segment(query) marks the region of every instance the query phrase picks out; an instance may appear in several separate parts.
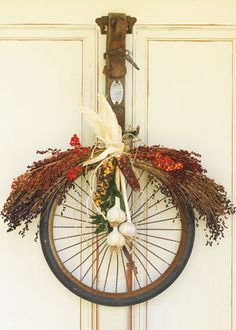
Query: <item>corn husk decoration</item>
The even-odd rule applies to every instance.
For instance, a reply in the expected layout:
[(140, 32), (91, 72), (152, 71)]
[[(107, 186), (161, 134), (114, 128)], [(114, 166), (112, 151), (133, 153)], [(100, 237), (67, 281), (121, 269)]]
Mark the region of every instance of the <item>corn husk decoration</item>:
[(145, 170), (153, 181), (162, 182), (162, 193), (176, 206), (184, 204), (196, 210), (196, 222), (204, 220), (209, 233), (206, 243), (211, 244), (224, 236), (225, 221), (227, 216), (235, 213), (235, 209), (227, 196), (224, 187), (206, 176), (206, 171), (202, 168), (199, 154), (182, 150), (176, 150), (158, 146), (140, 146), (125, 152), (121, 130), (114, 113), (104, 96), (99, 96), (99, 113), (83, 108), (82, 112), (85, 118), (89, 123), (97, 139), (97, 143), (92, 147), (82, 147), (78, 137), (74, 135), (70, 143), (73, 148), (63, 151), (51, 149), (47, 150), (51, 155), (45, 159), (39, 161), (28, 167), (26, 172), (13, 181), (10, 194), (1, 212), (4, 220), (9, 227), (8, 231), (14, 230), (22, 224), (26, 225), (19, 233), (24, 236), (34, 218), (45, 210), (50, 199), (57, 193), (61, 196), (58, 203), (62, 201), (66, 191), (73, 186), (74, 182), (80, 175), (84, 175), (91, 170), (90, 195), (97, 213), (93, 219), (97, 227), (97, 233), (104, 229), (109, 232), (107, 242), (110, 247), (119, 249), (125, 244), (126, 240), (131, 240), (136, 234), (136, 229), (131, 220), (126, 193), (126, 181), (133, 191), (139, 191), (140, 187), (138, 179), (135, 174), (135, 169)]

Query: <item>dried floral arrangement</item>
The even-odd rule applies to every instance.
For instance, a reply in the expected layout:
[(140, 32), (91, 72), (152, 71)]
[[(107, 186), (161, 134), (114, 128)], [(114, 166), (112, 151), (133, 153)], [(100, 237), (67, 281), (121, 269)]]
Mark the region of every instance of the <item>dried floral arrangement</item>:
[[(207, 241), (210, 245), (224, 236), (225, 220), (228, 215), (235, 213), (235, 208), (227, 197), (224, 187), (206, 176), (206, 170), (201, 167), (200, 155), (189, 151), (171, 149), (159, 146), (140, 146), (125, 150), (120, 128), (114, 114), (105, 98), (101, 97), (101, 106), (99, 115), (92, 111), (87, 109), (83, 111), (100, 143), (90, 147), (83, 147), (76, 133), (71, 139), (70, 144), (72, 148), (65, 151), (53, 149), (36, 152), (42, 155), (49, 154), (47, 158), (33, 163), (26, 172), (14, 180), (11, 187), (11, 192), (1, 212), (4, 220), (8, 226), (8, 231), (12, 231), (24, 224), (19, 233), (24, 236), (34, 218), (45, 211), (50, 200), (56, 193), (60, 195), (59, 204), (63, 199), (66, 191), (73, 186), (75, 180), (87, 171), (96, 167), (96, 185), (94, 193), (91, 197), (98, 211), (93, 217), (93, 222), (97, 227), (96, 233), (107, 230), (114, 236), (118, 224), (124, 222), (125, 202), (125, 193), (121, 178), (125, 178), (133, 191), (140, 191), (139, 181), (135, 173), (135, 169), (145, 170), (152, 180), (160, 181), (164, 187), (163, 192), (176, 206), (183, 204), (196, 210), (196, 224), (200, 220), (204, 220), (208, 232)], [(122, 226), (119, 227), (119, 233), (116, 244), (122, 246), (122, 231), (133, 235), (135, 231), (130, 222), (129, 228), (122, 230)], [(110, 239), (110, 245), (114, 244), (114, 239)], [(120, 202), (120, 209), (118, 203), (118, 198)]]

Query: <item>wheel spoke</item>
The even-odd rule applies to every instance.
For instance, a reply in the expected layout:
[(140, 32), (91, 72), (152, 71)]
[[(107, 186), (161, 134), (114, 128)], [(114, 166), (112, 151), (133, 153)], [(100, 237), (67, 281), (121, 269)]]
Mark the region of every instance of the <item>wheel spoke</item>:
[[(135, 205), (136, 205), (138, 201), (141, 197), (143, 193), (143, 192), (147, 187), (151, 181), (151, 178), (146, 184), (145, 186), (139, 194), (137, 198), (131, 207), (130, 210), (131, 211)], [(144, 205), (147, 203), (145, 202), (143, 205)]]
[(71, 217), (58, 214), (55, 214), (55, 216), (63, 218), (68, 219), (75, 221), (84, 222), (84, 223), (88, 223), (92, 224), (92, 222), (86, 220), (80, 219), (75, 218)]
[(61, 204), (61, 205), (74, 210), (86, 215), (88, 215), (90, 218), (90, 215), (83, 211), (75, 207), (73, 207), (67, 204)]
[(136, 273), (136, 272), (133, 271), (134, 275), (140, 289), (141, 289), (141, 285), (138, 279), (138, 277)]
[(160, 249), (164, 250), (172, 254), (176, 255), (176, 253), (166, 248), (162, 247), (161, 246), (156, 244), (140, 238), (138, 237), (135, 238), (139, 240), (140, 240), (146, 243), (156, 247)]
[(95, 212), (89, 208), (80, 201), (73, 196), (69, 193), (66, 194), (68, 195), (74, 200), (82, 206), (89, 211), (94, 214)]
[(152, 280), (149, 273), (148, 272), (146, 268), (141, 260), (135, 252), (136, 251), (133, 252), (135, 256), (138, 260), (142, 266), (142, 267), (146, 273), (151, 283), (152, 283)]
[[(143, 222), (148, 219), (158, 215), (174, 208), (175, 208), (175, 206), (171, 206), (173, 207), (170, 207), (156, 213), (146, 217), (141, 220), (135, 222), (135, 221), (133, 222), (138, 223)], [(141, 213), (140, 213), (133, 218), (132, 216), (132, 220), (133, 220), (143, 213), (142, 211)]]
[(75, 182), (74, 183), (80, 190), (81, 188), (81, 191), (85, 193), (89, 198), (91, 196), (87, 193), (89, 192), (87, 192), (80, 186)]
[(55, 225), (55, 226), (52, 227), (55, 228), (84, 228), (95, 229), (98, 227), (88, 226), (66, 226), (68, 225), (63, 226), (59, 225)]
[(90, 189), (91, 187), (91, 186), (85, 175), (84, 174), (82, 175), (84, 179), (89, 187)]
[(112, 257), (113, 253), (113, 250), (110, 255), (109, 261), (106, 274), (104, 285), (103, 291), (105, 291), (106, 286), (109, 273), (111, 262)]
[(158, 275), (162, 275), (162, 273), (155, 267), (157, 266), (154, 266), (152, 262), (148, 259), (147, 258), (137, 247), (138, 246), (135, 246), (135, 250), (139, 252), (148, 263), (160, 274)]
[(147, 230), (152, 230), (156, 231), (154, 230), (161, 231), (181, 231), (181, 229), (177, 228), (137, 228), (138, 231), (142, 230), (149, 231)]
[(122, 249), (121, 251), (121, 255), (123, 268), (126, 281), (127, 289), (127, 291), (129, 287), (128, 282), (127, 274), (125, 266), (124, 258)]
[(81, 236), (95, 234), (95, 232), (93, 231), (91, 232), (84, 233), (73, 235), (67, 236), (63, 236), (56, 238), (54, 238), (54, 241), (59, 240), (67, 239)]
[(155, 256), (159, 259), (161, 260), (169, 266), (171, 265), (165, 260), (161, 257), (149, 249), (139, 242), (140, 241), (134, 240), (137, 242), (135, 243), (141, 246), (149, 252)]
[[(150, 199), (151, 199), (159, 192), (160, 188), (157, 189), (159, 190), (154, 191), (152, 195), (146, 200), (143, 202), (143, 204), (131, 215), (133, 216), (143, 208), (147, 203)], [(130, 210), (131, 211), (136, 204), (137, 200), (136, 200), (131, 207)]]
[(92, 283), (92, 288), (94, 284), (96, 279), (97, 279), (97, 277), (103, 262), (106, 254), (109, 248), (108, 245), (104, 253), (100, 263), (99, 265), (96, 273)]
[(116, 256), (116, 265), (117, 263), (116, 272), (116, 279), (115, 292), (117, 293), (118, 282), (119, 270), (119, 256), (117, 251)]
[[(63, 262), (63, 264), (64, 264), (76, 256), (77, 256), (92, 246), (94, 244), (93, 242), (81, 250), (70, 257)], [(98, 238), (96, 242), (100, 241), (105, 237), (101, 237), (99, 238)]]
[(81, 279), (81, 283), (82, 282), (84, 278), (85, 278), (89, 271), (93, 266), (96, 261), (98, 260), (99, 256), (103, 251), (106, 247), (106, 245), (103, 246), (103, 247), (96, 257), (93, 261), (92, 263), (87, 270)]
[(172, 221), (177, 219), (179, 218), (180, 220), (180, 217), (170, 217), (172, 218), (168, 218), (154, 221), (145, 223), (139, 223), (143, 221), (137, 222), (136, 226), (151, 225), (149, 224), (158, 223), (170, 221), (172, 220)]
[[(92, 256), (94, 252), (96, 252), (99, 247), (103, 245), (106, 241), (106, 238), (104, 241), (97, 246), (98, 247), (94, 249), (89, 255), (90, 256), (88, 256), (76, 267), (71, 271), (71, 274), (85, 263), (85, 261), (86, 261)], [(98, 242), (97, 240), (96, 244)], [(82, 252), (81, 250), (80, 253)]]
[[(172, 207), (164, 209), (165, 210), (160, 211), (155, 214), (143, 219), (143, 220), (136, 222), (138, 223), (144, 221), (149, 218), (162, 213), (174, 208), (176, 207), (174, 206), (172, 206)], [(163, 199), (156, 201), (153, 205), (148, 208), (148, 210), (149, 210), (153, 207), (161, 202), (165, 197), (163, 197)], [(139, 216), (143, 214), (143, 211), (139, 213), (134, 216), (134, 218), (132, 215), (132, 220), (133, 220)]]
[[(137, 271), (135, 271), (136, 267), (131, 269), (133, 270), (132, 271), (135, 277), (137, 283), (140, 289), (141, 289), (141, 285), (138, 278)], [(132, 251), (132, 247), (131, 244), (127, 243), (127, 244), (129, 247), (130, 251)]]
[[(91, 240), (95, 238), (93, 237), (91, 237), (91, 238), (83, 240), (84, 241), (78, 242), (76, 243), (65, 247), (59, 250), (56, 251), (59, 252), (60, 252), (68, 249), (78, 245), (82, 244)], [(107, 235), (102, 234), (104, 235), (101, 234), (99, 235), (97, 235), (97, 237), (101, 237), (101, 236), (105, 237)]]
[(148, 234), (144, 233), (146, 234), (138, 232), (137, 235), (141, 235), (150, 237), (159, 239), (164, 240), (170, 241), (178, 243), (180, 243), (180, 240), (177, 240), (164, 237), (156, 236)]

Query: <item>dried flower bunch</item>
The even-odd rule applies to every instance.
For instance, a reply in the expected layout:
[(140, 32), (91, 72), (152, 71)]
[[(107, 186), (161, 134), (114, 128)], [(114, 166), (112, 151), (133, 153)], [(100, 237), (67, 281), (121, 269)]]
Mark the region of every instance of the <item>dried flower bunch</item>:
[(83, 173), (84, 169), (80, 165), (84, 161), (90, 157), (91, 148), (82, 147), (78, 138), (75, 134), (71, 139), (70, 143), (73, 148), (65, 151), (62, 151), (54, 149), (49, 149), (45, 151), (37, 151), (38, 154), (51, 154), (50, 157), (38, 161), (29, 166), (26, 172), (15, 179), (14, 180), (11, 187), (11, 192), (1, 212), (2, 215), (9, 228), (8, 231), (11, 231), (24, 224), (24, 226), (19, 233), (24, 236), (29, 224), (38, 215), (43, 211), (51, 197), (57, 192), (63, 196), (65, 192), (76, 178)]
[[(205, 220), (208, 231), (207, 244), (211, 244), (224, 236), (225, 220), (226, 216), (234, 213), (235, 209), (225, 193), (225, 188), (206, 176), (206, 171), (202, 168), (199, 154), (182, 150), (171, 149), (158, 146), (141, 146), (102, 161), (97, 176), (97, 188), (95, 193), (94, 202), (106, 214), (115, 204), (115, 198), (120, 198), (122, 204), (122, 197), (115, 184), (115, 175), (117, 166), (134, 192), (139, 191), (140, 187), (138, 179), (135, 174), (134, 168), (145, 170), (153, 181), (160, 181), (164, 187), (163, 192), (176, 206), (183, 204), (192, 208), (197, 211), (196, 219), (197, 225), (199, 220)], [(11, 193), (6, 202), (1, 213), (9, 228), (9, 232), (24, 224), (24, 228), (19, 233), (24, 236), (29, 224), (36, 216), (44, 211), (50, 199), (55, 193), (60, 194), (62, 201), (66, 191), (73, 186), (73, 181), (85, 172), (84, 162), (89, 159), (93, 149), (93, 155), (99, 155), (105, 150), (101, 148), (82, 147), (76, 134), (71, 138), (70, 145), (74, 148), (63, 151), (52, 149), (37, 153), (43, 154), (50, 153), (50, 157), (33, 163), (26, 172), (13, 181)], [(109, 224), (100, 214), (93, 216), (93, 223), (97, 225), (97, 233), (109, 229)]]
[(199, 220), (205, 220), (209, 235), (207, 233), (207, 244), (212, 245), (212, 242), (224, 237), (225, 220), (227, 216), (235, 213), (236, 209), (228, 198), (224, 187), (206, 176), (206, 170), (202, 168), (200, 160), (200, 155), (193, 152), (165, 148), (158, 146), (149, 147), (145, 146), (133, 149), (130, 153), (135, 167), (146, 170), (150, 176), (163, 183), (166, 189), (162, 192), (177, 206), (181, 204), (188, 206), (195, 210), (195, 216), (197, 224)]

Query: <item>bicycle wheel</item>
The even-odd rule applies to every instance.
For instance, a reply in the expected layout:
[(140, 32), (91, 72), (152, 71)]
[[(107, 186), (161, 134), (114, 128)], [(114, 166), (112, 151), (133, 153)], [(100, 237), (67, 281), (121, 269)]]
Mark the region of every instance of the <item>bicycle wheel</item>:
[(89, 197), (89, 187), (88, 176), (82, 176), (74, 182), (74, 187), (67, 192), (62, 204), (58, 205), (58, 195), (54, 196), (50, 202), (40, 224), (40, 236), (43, 252), (47, 262), (52, 271), (61, 283), (75, 294), (94, 303), (111, 306), (121, 306), (132, 305), (143, 302), (159, 294), (171, 285), (177, 278), (185, 267), (191, 253), (195, 234), (195, 224), (193, 210), (182, 205), (177, 208), (164, 193), (162, 183), (155, 180), (143, 170), (136, 169), (142, 192), (135, 192), (129, 189), (127, 184), (129, 206), (131, 211), (132, 221), (136, 226), (136, 234), (132, 241), (127, 241), (125, 246), (121, 250), (115, 251), (109, 248), (106, 241), (107, 231), (95, 234), (96, 227), (89, 216), (94, 213), (93, 207)]

